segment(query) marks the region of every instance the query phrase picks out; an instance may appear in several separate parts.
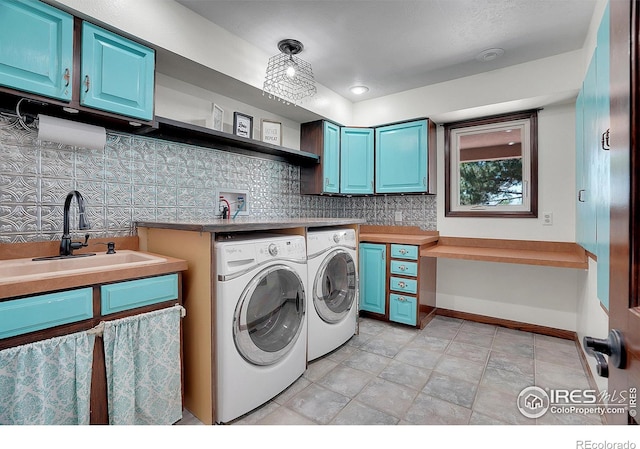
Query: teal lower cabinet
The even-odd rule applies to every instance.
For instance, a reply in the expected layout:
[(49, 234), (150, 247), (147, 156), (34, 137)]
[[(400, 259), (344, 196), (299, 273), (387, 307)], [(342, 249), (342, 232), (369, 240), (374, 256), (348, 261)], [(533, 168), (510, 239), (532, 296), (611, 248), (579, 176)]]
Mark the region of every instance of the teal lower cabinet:
[(11, 337), (89, 319), (93, 318), (92, 287), (39, 295), (19, 299), (0, 302), (0, 339)]
[(151, 305), (166, 301), (174, 300), (178, 299), (178, 274), (160, 276), (128, 281), (105, 285), (101, 286), (101, 311), (102, 315), (106, 315), (139, 307)]
[[(122, 351), (118, 362), (127, 375), (134, 362), (130, 350), (139, 343), (128, 333), (128, 325), (136, 327), (135, 315), (142, 321), (148, 314), (182, 303), (180, 273), (172, 273), (143, 278), (119, 281), (109, 284), (94, 284), (68, 290), (43, 293), (0, 300), (0, 365), (5, 369), (6, 391), (2, 398), (3, 405), (16, 412), (4, 413), (0, 404), (0, 425), (42, 425), (109, 424), (111, 403), (107, 395), (106, 353), (100, 323), (120, 321), (123, 336), (127, 350)], [(165, 354), (167, 340), (182, 345), (181, 334), (170, 333), (164, 329), (158, 329), (158, 339), (154, 335), (139, 346)], [(162, 404), (180, 396), (175, 383), (155, 395)], [(141, 369), (166, 371), (166, 363), (150, 357), (142, 362)], [(21, 407), (26, 389), (38, 402), (38, 408)], [(166, 357), (173, 363), (174, 372), (182, 372), (182, 361), (173, 356), (175, 351)], [(62, 381), (68, 383), (75, 392), (73, 398), (58, 390)], [(50, 395), (55, 396), (55, 402), (42, 400)], [(180, 373), (180, 389), (184, 392), (184, 381)], [(53, 408), (62, 407), (65, 412), (53, 413)], [(145, 354), (135, 361), (135, 365), (148, 354), (141, 350)]]
[(389, 320), (392, 321), (415, 326), (417, 323), (417, 314), (418, 310), (417, 305), (417, 299), (415, 296), (403, 295), (392, 293), (389, 296)]
[(386, 321), (390, 321), (420, 328), (425, 324), (435, 311), (436, 269), (436, 259), (431, 257), (420, 257), (420, 245), (389, 243), (366, 243), (360, 243), (360, 307), (361, 315)]
[(377, 314), (385, 315), (386, 311), (385, 303), (386, 301), (386, 256), (387, 252), (385, 244), (361, 243), (359, 247), (360, 298), (360, 310)]

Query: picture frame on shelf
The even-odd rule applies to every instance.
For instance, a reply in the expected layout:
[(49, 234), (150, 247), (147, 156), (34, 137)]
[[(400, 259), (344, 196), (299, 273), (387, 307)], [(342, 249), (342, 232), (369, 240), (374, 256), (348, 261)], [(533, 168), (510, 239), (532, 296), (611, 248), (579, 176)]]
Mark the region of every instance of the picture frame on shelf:
[(224, 115), (224, 110), (218, 105), (214, 103), (212, 113), (212, 129), (219, 131), (223, 131)]
[(252, 138), (253, 136), (253, 117), (239, 112), (234, 112), (233, 130), (233, 134), (241, 137)]
[(281, 122), (265, 119), (261, 119), (261, 138), (262, 142), (269, 143), (275, 145), (282, 146), (282, 126)]

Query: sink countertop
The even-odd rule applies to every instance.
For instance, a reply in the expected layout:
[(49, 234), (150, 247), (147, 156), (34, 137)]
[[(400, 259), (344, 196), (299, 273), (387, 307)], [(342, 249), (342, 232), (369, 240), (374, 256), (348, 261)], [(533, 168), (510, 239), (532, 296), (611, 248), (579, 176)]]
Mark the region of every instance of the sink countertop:
[(163, 258), (165, 261), (145, 265), (133, 266), (110, 266), (105, 269), (101, 267), (81, 273), (62, 273), (54, 277), (44, 277), (40, 279), (31, 279), (27, 281), (16, 279), (5, 281), (0, 281), (0, 301), (5, 299), (70, 289), (94, 285), (128, 280), (143, 277), (153, 276), (183, 271), (187, 270), (187, 262), (181, 259), (140, 251), (139, 252)]
[(192, 231), (221, 233), (230, 232), (264, 231), (302, 227), (310, 228), (315, 227), (341, 226), (366, 223), (366, 219), (350, 218), (309, 218), (287, 219), (267, 219), (261, 220), (240, 218), (238, 219), (221, 219), (206, 221), (176, 222), (140, 221), (134, 222), (137, 227), (159, 228)]

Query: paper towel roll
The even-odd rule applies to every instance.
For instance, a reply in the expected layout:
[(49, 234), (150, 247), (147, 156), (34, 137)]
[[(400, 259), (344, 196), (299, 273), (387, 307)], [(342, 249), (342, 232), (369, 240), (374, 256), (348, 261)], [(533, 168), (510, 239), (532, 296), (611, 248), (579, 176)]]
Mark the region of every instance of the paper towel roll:
[(38, 139), (53, 142), (92, 149), (104, 149), (106, 141), (106, 132), (105, 128), (39, 114), (38, 119)]

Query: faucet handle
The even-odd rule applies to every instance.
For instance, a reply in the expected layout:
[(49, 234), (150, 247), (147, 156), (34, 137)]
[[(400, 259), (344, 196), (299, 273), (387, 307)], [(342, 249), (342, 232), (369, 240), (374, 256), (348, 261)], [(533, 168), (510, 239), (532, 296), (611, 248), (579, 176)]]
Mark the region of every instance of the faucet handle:
[(85, 234), (85, 239), (84, 243), (79, 241), (73, 242), (70, 243), (71, 249), (74, 250), (79, 249), (83, 247), (87, 247), (88, 245), (88, 241), (90, 237), (90, 235), (89, 234)]

